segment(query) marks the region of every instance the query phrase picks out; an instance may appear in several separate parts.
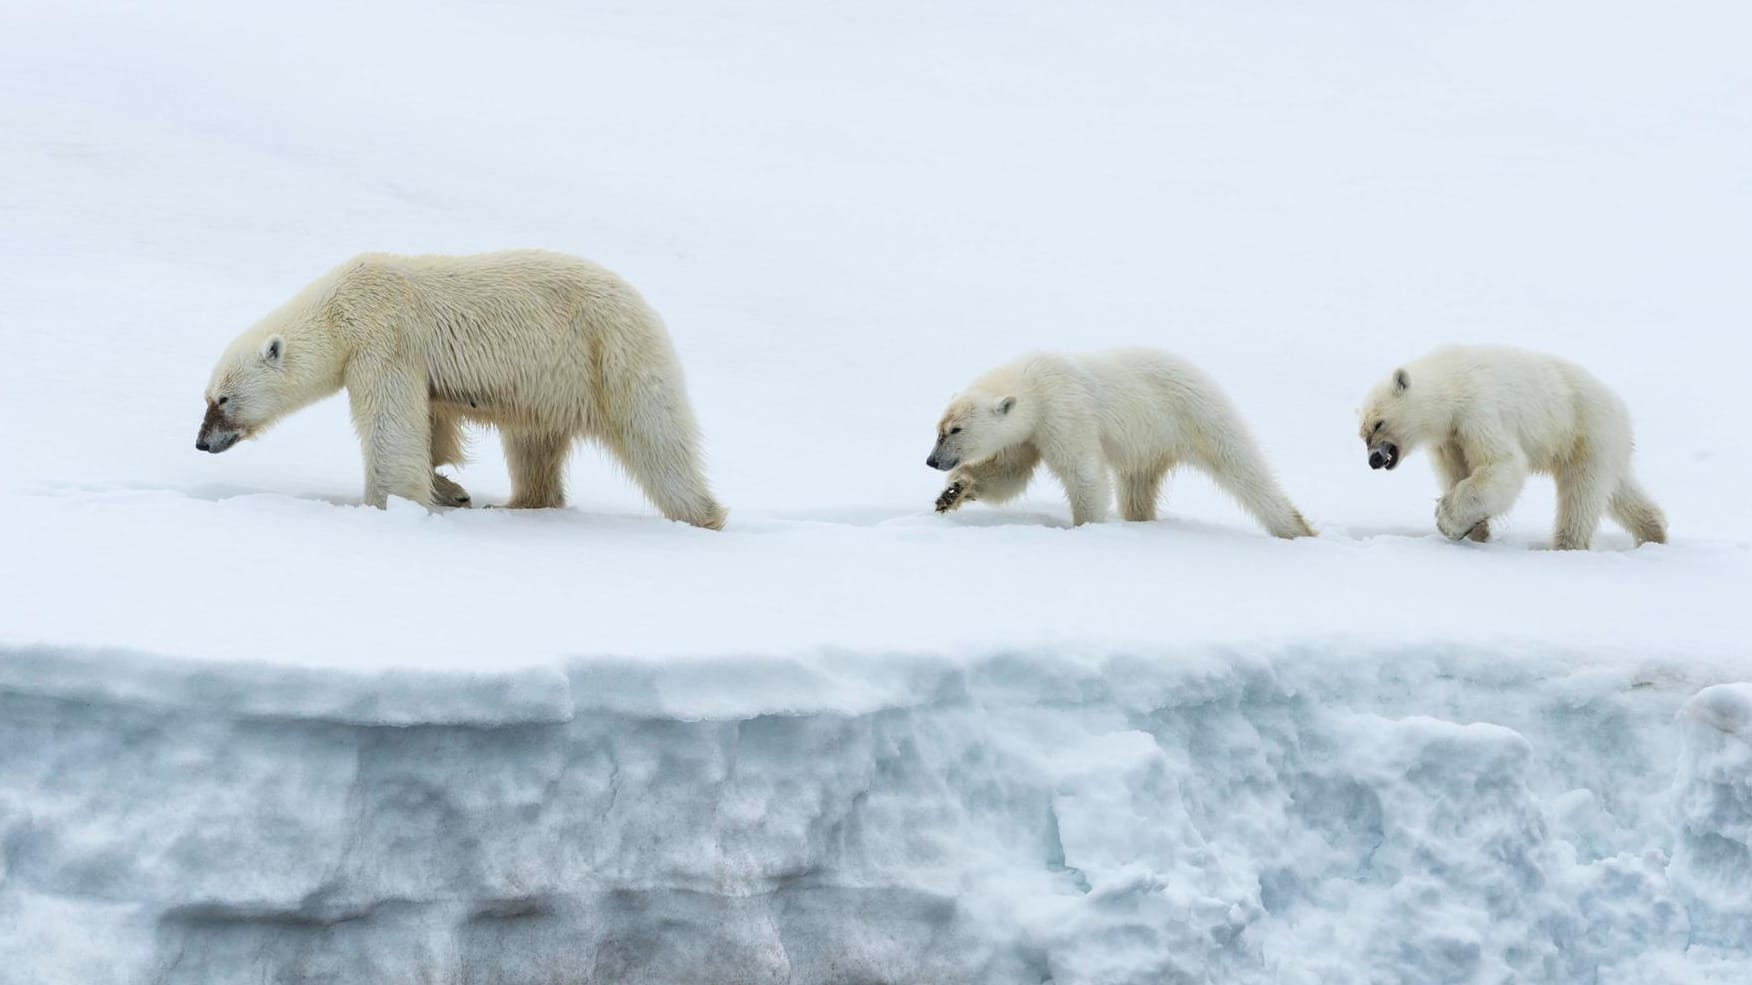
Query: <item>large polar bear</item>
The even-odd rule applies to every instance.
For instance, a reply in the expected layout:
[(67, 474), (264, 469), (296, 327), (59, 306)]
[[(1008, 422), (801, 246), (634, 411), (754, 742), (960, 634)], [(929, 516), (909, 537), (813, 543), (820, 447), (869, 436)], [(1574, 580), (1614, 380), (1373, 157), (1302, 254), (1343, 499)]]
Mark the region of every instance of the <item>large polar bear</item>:
[(1488, 540), (1490, 519), (1510, 509), (1530, 472), (1554, 475), (1559, 497), (1554, 546), (1559, 549), (1587, 549), (1603, 512), (1609, 511), (1639, 543), (1666, 541), (1666, 518), (1631, 475), (1632, 432), (1628, 411), (1618, 396), (1580, 366), (1545, 354), (1498, 346), (1453, 346), (1441, 348), (1400, 368), (1374, 387), (1360, 412), (1360, 431), (1373, 469), (1393, 469), (1414, 448), (1428, 444), (1443, 491), (1436, 510), (1437, 528), (1450, 539)]
[(1206, 472), (1277, 538), (1313, 536), (1312, 530), (1278, 485), (1235, 407), (1212, 379), (1196, 367), (1173, 356), (1149, 349), (1125, 349), (1087, 354), (1030, 354), (981, 376), (951, 402), (939, 424), (936, 444), (926, 463), (951, 475), (937, 503), (938, 512), (952, 511), (971, 499), (1000, 503), (1020, 495), (1041, 462), (1058, 478), (1068, 494), (1074, 524), (1105, 520), (1112, 496), (1109, 472), (1117, 473), (1122, 516), (1135, 522), (1155, 519), (1159, 490), (1166, 474), (1183, 461)]
[(594, 437), (610, 449), (665, 517), (712, 529), (721, 529), (727, 513), (713, 498), (701, 469), (698, 429), (685, 392), (682, 370), (665, 328), (633, 288), (608, 270), (574, 257), (539, 251), (513, 251), (469, 256), (360, 255), (321, 277), (234, 340), (213, 369), (197, 449), (219, 454), (278, 419), (345, 387), (364, 451), (366, 504), (383, 508), (392, 494), (425, 505), (468, 505), (468, 494), (434, 468), (462, 461), (464, 421), (492, 425), (502, 432), (513, 485), (512, 508), (562, 507), (563, 465), (576, 438)]

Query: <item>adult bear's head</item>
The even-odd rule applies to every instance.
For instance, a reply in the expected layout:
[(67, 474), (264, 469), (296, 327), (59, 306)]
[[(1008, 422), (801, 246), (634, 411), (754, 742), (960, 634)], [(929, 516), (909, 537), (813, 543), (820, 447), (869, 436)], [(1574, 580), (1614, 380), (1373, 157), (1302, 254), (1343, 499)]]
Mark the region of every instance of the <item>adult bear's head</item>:
[(286, 341), (278, 334), (259, 340), (241, 337), (229, 347), (215, 368), (205, 395), (207, 408), (196, 441), (196, 449), (216, 454), (226, 451), (242, 439), (252, 437), (284, 413), (287, 402)]
[(216, 454), (227, 450), (241, 440), (254, 437), (283, 417), (339, 390), (342, 383), (343, 359), (338, 341), (322, 322), (279, 330), (285, 319), (275, 317), (235, 338), (215, 365), (205, 395), (207, 408), (196, 441), (196, 449)]
[(338, 281), (339, 272), (318, 279), (232, 340), (214, 366), (205, 394), (207, 409), (195, 444), (198, 450), (219, 454), (243, 439), (254, 437), (281, 418), (342, 389), (353, 347), (348, 341), (349, 316), (337, 299), (345, 285)]

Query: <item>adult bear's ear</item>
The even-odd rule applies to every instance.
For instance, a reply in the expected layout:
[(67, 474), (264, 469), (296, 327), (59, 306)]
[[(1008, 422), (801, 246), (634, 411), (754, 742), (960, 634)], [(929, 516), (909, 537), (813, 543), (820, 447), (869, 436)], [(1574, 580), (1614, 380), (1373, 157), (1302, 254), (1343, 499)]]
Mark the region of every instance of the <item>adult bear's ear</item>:
[(269, 338), (260, 351), (262, 359), (267, 365), (276, 367), (281, 363), (285, 346), (283, 339), (276, 335)]
[(1015, 405), (1017, 397), (1013, 396), (1006, 396), (997, 401), (993, 406), (994, 412), (999, 415), (1007, 415)]
[(1403, 392), (1409, 388), (1409, 375), (1405, 369), (1401, 368), (1395, 371), (1394, 377), (1396, 392)]

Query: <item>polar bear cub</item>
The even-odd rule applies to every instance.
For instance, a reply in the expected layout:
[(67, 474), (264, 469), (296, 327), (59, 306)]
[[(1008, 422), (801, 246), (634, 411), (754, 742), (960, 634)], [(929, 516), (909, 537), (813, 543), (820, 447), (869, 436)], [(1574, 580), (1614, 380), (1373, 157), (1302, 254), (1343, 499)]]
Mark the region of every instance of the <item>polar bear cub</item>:
[(1235, 407), (1211, 378), (1188, 362), (1159, 351), (1135, 348), (1084, 354), (1033, 353), (988, 372), (953, 399), (939, 422), (937, 440), (926, 465), (951, 474), (936, 506), (943, 513), (976, 499), (998, 504), (1019, 496), (1042, 463), (1065, 487), (1075, 524), (1104, 521), (1112, 499), (1112, 474), (1118, 481), (1121, 512), (1126, 520), (1153, 520), (1163, 479), (1182, 462), (1208, 473), (1275, 537), (1310, 537), (1314, 533), (1280, 488)]
[(698, 431), (685, 389), (681, 366), (662, 322), (631, 286), (608, 270), (574, 257), (533, 250), (465, 256), (360, 255), (325, 275), (233, 340), (212, 371), (196, 448), (218, 454), (310, 403), (345, 388), (364, 455), (366, 504), (382, 508), (391, 494), (425, 505), (468, 506), (468, 494), (434, 468), (462, 461), (465, 421), (501, 430), (513, 485), (512, 508), (563, 506), (563, 466), (576, 439), (591, 438), (608, 447), (665, 517), (712, 529), (722, 528), (727, 512), (713, 499), (701, 466)]
[(1632, 432), (1628, 410), (1617, 395), (1580, 366), (1549, 355), (1501, 346), (1452, 346), (1439, 349), (1394, 371), (1370, 391), (1360, 412), (1360, 431), (1371, 468), (1392, 470), (1415, 448), (1428, 445), (1443, 492), (1436, 510), (1437, 530), (1450, 539), (1488, 540), (1490, 519), (1510, 509), (1530, 472), (1554, 476), (1559, 497), (1554, 546), (1560, 550), (1587, 549), (1603, 513), (1608, 511), (1640, 543), (1665, 543), (1667, 523), (1661, 511), (1634, 479), (1631, 468)]

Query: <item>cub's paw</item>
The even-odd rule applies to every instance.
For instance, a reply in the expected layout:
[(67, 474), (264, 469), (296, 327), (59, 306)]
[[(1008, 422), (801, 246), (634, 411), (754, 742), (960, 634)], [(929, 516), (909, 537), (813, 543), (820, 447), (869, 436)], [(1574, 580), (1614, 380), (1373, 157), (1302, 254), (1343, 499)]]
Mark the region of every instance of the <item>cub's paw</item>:
[(966, 483), (962, 481), (956, 481), (950, 483), (937, 498), (935, 505), (936, 512), (945, 513), (953, 510), (972, 498)]
[(1484, 537), (1488, 536), (1488, 518), (1477, 518), (1460, 512), (1451, 496), (1443, 496), (1439, 502), (1436, 511), (1436, 524), (1439, 531), (1450, 540), (1458, 541), (1473, 535), (1480, 527), (1484, 528)]
[(434, 472), (433, 477), (433, 503), (439, 507), (468, 508), (473, 505), (468, 493), (458, 484), (444, 475)]

